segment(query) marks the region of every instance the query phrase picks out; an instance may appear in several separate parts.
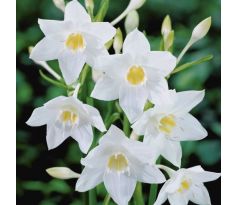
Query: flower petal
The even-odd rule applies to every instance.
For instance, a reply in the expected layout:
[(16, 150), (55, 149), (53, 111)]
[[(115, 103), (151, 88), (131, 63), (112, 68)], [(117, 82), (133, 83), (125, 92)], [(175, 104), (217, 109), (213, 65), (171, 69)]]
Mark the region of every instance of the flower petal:
[(91, 121), (92, 125), (102, 132), (106, 131), (106, 129), (104, 123), (100, 114), (99, 111), (95, 108), (86, 104), (83, 106), (88, 110), (90, 117), (92, 121), (92, 123)]
[(30, 57), (32, 59), (36, 61), (45, 61), (57, 59), (64, 48), (63, 43), (58, 41), (54, 39), (54, 36), (49, 36), (51, 37), (45, 37), (39, 42), (36, 45), (31, 52)]
[(64, 78), (66, 83), (69, 84), (70, 84), (77, 80), (82, 69), (84, 65), (86, 60), (85, 56), (81, 53), (80, 52), (74, 53), (68, 50), (64, 50), (59, 57), (59, 64)]
[(38, 18), (38, 23), (40, 27), (40, 28), (44, 34), (45, 36), (50, 35), (58, 34), (66, 32), (70, 29), (71, 25), (69, 22), (55, 20), (39, 19)]
[[(168, 91), (168, 83), (166, 79), (162, 78), (158, 78), (156, 79), (151, 79), (147, 81), (147, 88), (150, 92), (149, 93), (149, 100), (155, 104), (159, 104), (157, 103), (163, 104), (165, 105), (169, 103), (169, 101), (167, 101), (168, 98), (166, 94)], [(164, 105), (162, 108), (163, 109)]]
[(91, 18), (90, 17), (83, 6), (76, 0), (72, 0), (66, 5), (65, 9), (65, 13), (64, 20), (68, 21), (79, 22), (82, 24), (91, 22)]
[(73, 132), (72, 136), (79, 144), (80, 150), (84, 153), (86, 154), (88, 151), (93, 141), (93, 133), (91, 125), (83, 125), (74, 130), (74, 134)]
[(93, 169), (86, 167), (85, 167), (82, 172), (76, 184), (75, 190), (80, 192), (84, 192), (89, 190), (93, 188), (102, 182), (103, 178), (103, 171), (102, 169), (98, 169), (94, 168)]
[(119, 96), (119, 103), (123, 110), (126, 114), (128, 118), (131, 123), (135, 121), (143, 112), (144, 107), (146, 102), (148, 98), (148, 93), (145, 87), (143, 86), (132, 86), (124, 85), (120, 87)]
[(116, 33), (116, 30), (110, 23), (106, 22), (93, 22), (93, 23), (85, 25), (84, 30), (85, 28), (85, 33), (89, 33), (89, 34), (94, 36), (98, 38), (100, 41), (102, 45), (103, 45), (113, 38)]
[(103, 75), (100, 79), (98, 79), (94, 88), (91, 94), (91, 98), (92, 97), (96, 99), (108, 101), (115, 100), (119, 98), (119, 87), (120, 85), (118, 81), (106, 76), (107, 75)]
[(47, 145), (49, 150), (53, 149), (57, 147), (64, 141), (65, 141), (66, 138), (69, 137), (69, 133), (68, 131), (57, 128), (54, 124), (48, 124), (47, 127), (47, 137), (46, 135)]
[(35, 108), (30, 117), (26, 123), (27, 125), (32, 126), (41, 126), (46, 124), (52, 119), (52, 115), (53, 113), (44, 106), (38, 108)]
[(142, 67), (154, 68), (157, 69), (161, 77), (165, 77), (171, 73), (175, 67), (176, 65), (176, 57), (173, 56), (170, 52), (164, 51), (151, 51), (145, 56), (140, 59)]
[(206, 137), (207, 137), (208, 133), (207, 132), (202, 126), (198, 120), (190, 114), (188, 113), (177, 119), (176, 120), (177, 126), (174, 131), (175, 134), (176, 132), (176, 136), (175, 139), (179, 139), (180, 141), (191, 140), (200, 140)]
[[(162, 183), (166, 181), (166, 179), (162, 172), (156, 166), (147, 164), (137, 163), (138, 164), (133, 163), (131, 172), (134, 174), (135, 174), (137, 180), (144, 183), (148, 183), (153, 184)], [(149, 159), (148, 160), (149, 162)]]
[(165, 183), (160, 190), (157, 198), (154, 204), (155, 205), (161, 205), (167, 200), (168, 196), (168, 195), (165, 190), (167, 185), (169, 182), (169, 180), (165, 182)]
[(104, 183), (107, 190), (110, 195), (114, 201), (118, 204), (123, 205), (127, 205), (132, 196), (135, 189), (136, 184), (136, 180), (134, 178), (130, 177), (125, 174), (119, 174), (115, 172), (106, 172), (104, 176)]
[(191, 191), (189, 195), (189, 200), (196, 204), (209, 205), (211, 205), (211, 202), (209, 194), (207, 188), (203, 185), (194, 185), (191, 187)]
[(175, 194), (169, 194), (168, 197), (169, 203), (172, 205), (186, 205), (188, 204), (188, 200), (183, 194), (177, 193), (173, 193)]
[(177, 92), (177, 101), (175, 103), (176, 107), (175, 105), (174, 112), (177, 114), (181, 114), (186, 113), (188, 112), (203, 100), (205, 93), (205, 91), (203, 90), (201, 91), (189, 91)]
[(135, 29), (135, 30), (129, 33), (125, 39), (123, 46), (123, 53), (131, 53), (133, 55), (147, 53), (150, 51), (150, 46), (149, 42), (143, 33), (141, 32), (137, 29)]

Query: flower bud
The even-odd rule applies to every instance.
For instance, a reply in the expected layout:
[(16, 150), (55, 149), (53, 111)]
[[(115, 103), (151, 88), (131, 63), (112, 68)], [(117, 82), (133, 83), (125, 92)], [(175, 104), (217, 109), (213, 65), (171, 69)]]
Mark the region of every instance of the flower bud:
[(92, 0), (85, 0), (85, 5), (87, 9), (88, 10), (89, 10), (93, 11), (94, 9), (94, 1)]
[(203, 38), (208, 32), (211, 26), (211, 17), (209, 17), (205, 19), (197, 25), (194, 29), (192, 33), (191, 40), (189, 40), (193, 43), (192, 44)]
[(167, 14), (162, 23), (161, 32), (164, 38), (166, 35), (166, 38), (169, 33), (170, 33), (172, 29), (170, 16), (168, 15)]
[(64, 12), (65, 8), (65, 4), (64, 0), (53, 0), (54, 5), (59, 9)]
[(123, 44), (123, 38), (122, 33), (119, 27), (116, 32), (116, 34), (114, 38), (113, 44), (113, 48), (114, 48), (116, 54), (119, 54), (121, 51)]
[(46, 169), (46, 172), (51, 176), (55, 178), (61, 179), (65, 179), (78, 178), (80, 177), (80, 174), (77, 173), (66, 167), (54, 167)]
[(174, 39), (174, 32), (172, 29), (164, 40), (164, 50), (167, 51), (168, 51), (171, 46), (173, 45)]
[(127, 33), (129, 33), (139, 26), (139, 16), (137, 11), (136, 10), (132, 10), (127, 16), (125, 20), (125, 24), (124, 24), (126, 32)]

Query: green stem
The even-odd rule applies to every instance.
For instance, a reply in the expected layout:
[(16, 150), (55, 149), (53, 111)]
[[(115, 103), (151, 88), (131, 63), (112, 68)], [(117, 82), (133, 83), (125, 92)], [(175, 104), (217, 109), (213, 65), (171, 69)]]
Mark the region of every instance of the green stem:
[(129, 137), (130, 133), (130, 124), (128, 119), (126, 115), (127, 114), (124, 114), (123, 121), (123, 130), (125, 134), (125, 135)]
[(96, 196), (96, 192), (95, 189), (93, 189), (89, 191), (89, 205), (93, 205), (97, 204)]
[(134, 201), (135, 205), (144, 205), (144, 202), (142, 190), (142, 185), (139, 181), (136, 186), (135, 192), (134, 195)]
[(149, 198), (148, 205), (153, 205), (156, 199), (157, 194), (158, 186), (157, 184), (151, 184), (150, 189)]
[(111, 195), (107, 194), (104, 200), (103, 205), (109, 205), (110, 200), (110, 196)]

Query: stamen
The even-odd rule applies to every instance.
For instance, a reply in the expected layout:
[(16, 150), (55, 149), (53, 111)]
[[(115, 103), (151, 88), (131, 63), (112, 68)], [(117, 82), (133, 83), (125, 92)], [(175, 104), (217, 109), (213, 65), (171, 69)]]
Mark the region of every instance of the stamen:
[(127, 79), (129, 83), (133, 85), (137, 85), (143, 83), (145, 79), (145, 75), (144, 70), (141, 66), (137, 66), (135, 65), (131, 67), (130, 66), (129, 72), (127, 74)]
[(188, 190), (190, 188), (191, 182), (190, 182), (187, 180), (183, 180), (181, 183), (180, 188), (179, 186), (178, 192), (182, 193), (184, 191)]
[(176, 126), (176, 123), (173, 115), (169, 115), (164, 117), (160, 120), (160, 122), (159, 129), (163, 132), (167, 134), (170, 134), (175, 126)]
[(116, 154), (112, 155), (111, 155), (109, 159), (108, 160), (108, 165), (107, 163), (108, 168), (112, 171), (122, 172), (127, 171), (128, 167), (128, 161), (125, 155), (121, 153)]
[(78, 49), (83, 50), (85, 47), (85, 41), (82, 35), (78, 33), (73, 33), (69, 35), (65, 43), (66, 47), (73, 51), (77, 51)]

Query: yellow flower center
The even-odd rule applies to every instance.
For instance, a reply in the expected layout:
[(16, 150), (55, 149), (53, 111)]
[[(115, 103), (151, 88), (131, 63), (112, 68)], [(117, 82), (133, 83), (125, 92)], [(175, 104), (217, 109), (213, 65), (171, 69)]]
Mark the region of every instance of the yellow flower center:
[(125, 155), (120, 153), (121, 154), (115, 154), (111, 156), (110, 157), (108, 161), (108, 164), (107, 165), (110, 170), (114, 171), (118, 171), (118, 172), (126, 170), (128, 166), (128, 161)]
[(169, 115), (164, 117), (160, 120), (160, 122), (159, 129), (163, 132), (167, 134), (170, 134), (173, 129), (176, 125), (176, 123), (173, 115)]
[(130, 84), (135, 85), (141, 84), (144, 80), (145, 78), (145, 74), (143, 68), (141, 66), (137, 66), (135, 65), (131, 67), (130, 66), (129, 72), (127, 74), (127, 79)]
[(183, 180), (181, 183), (180, 188), (179, 186), (178, 192), (180, 192), (180, 193), (189, 189), (190, 187), (190, 182), (186, 180)]
[(62, 112), (62, 113), (60, 117), (63, 123), (70, 122), (71, 124), (75, 124), (78, 120), (78, 116), (74, 113), (70, 111), (66, 111)]
[(81, 50), (85, 48), (85, 41), (82, 35), (78, 33), (73, 33), (69, 35), (65, 43), (67, 47), (68, 48), (73, 51), (77, 51), (79, 49)]

